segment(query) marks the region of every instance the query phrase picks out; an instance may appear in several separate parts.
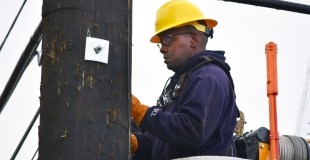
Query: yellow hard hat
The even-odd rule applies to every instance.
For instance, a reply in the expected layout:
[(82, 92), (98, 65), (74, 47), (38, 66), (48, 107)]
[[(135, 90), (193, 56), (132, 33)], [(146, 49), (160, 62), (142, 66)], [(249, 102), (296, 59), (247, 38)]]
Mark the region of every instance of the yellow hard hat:
[(200, 20), (204, 21), (207, 25), (208, 28), (211, 29), (217, 25), (217, 21), (212, 19), (209, 19), (205, 17), (200, 9), (192, 3), (187, 0), (171, 0), (160, 7), (157, 12), (155, 23), (155, 35), (149, 40), (154, 43), (159, 43), (160, 41), (160, 37), (159, 39), (158, 34), (169, 29), (174, 27), (178, 27), (182, 26), (186, 24), (192, 24), (197, 30), (201, 30), (202, 31), (203, 30), (196, 27), (200, 25), (196, 22)]

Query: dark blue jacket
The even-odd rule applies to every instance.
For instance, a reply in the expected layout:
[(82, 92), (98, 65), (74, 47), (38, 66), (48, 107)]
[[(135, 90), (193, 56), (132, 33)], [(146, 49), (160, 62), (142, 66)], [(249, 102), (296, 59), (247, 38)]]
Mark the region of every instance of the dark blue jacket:
[[(135, 132), (139, 146), (134, 156), (134, 159), (151, 160), (168, 160), (176, 158), (204, 155), (210, 155), (225, 156), (232, 141), (234, 129), (236, 124), (237, 114), (237, 109), (233, 84), (228, 77), (222, 68), (215, 64), (210, 63), (202, 66), (194, 70), (189, 76), (182, 92), (181, 96), (172, 99), (171, 103), (164, 107), (160, 106), (153, 106), (148, 109), (140, 125), (145, 132)], [(203, 56), (207, 55), (209, 57), (214, 58), (222, 62), (229, 70), (229, 66), (225, 62), (224, 51), (204, 51), (193, 58), (172, 76), (169, 84), (166, 89), (171, 89), (176, 88), (181, 75), (191, 70), (197, 63), (201, 62)]]

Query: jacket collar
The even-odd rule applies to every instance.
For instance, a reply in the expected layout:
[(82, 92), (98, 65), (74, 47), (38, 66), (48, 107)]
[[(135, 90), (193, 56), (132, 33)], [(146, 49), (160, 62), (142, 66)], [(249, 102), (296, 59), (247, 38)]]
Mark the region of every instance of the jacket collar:
[(223, 51), (216, 51), (207, 50), (203, 51), (193, 57), (187, 62), (179, 69), (176, 71), (172, 78), (178, 78), (181, 74), (186, 72), (188, 71), (202, 60), (204, 56), (208, 56), (208, 57), (216, 59), (220, 61), (224, 64), (225, 64), (228, 69), (230, 70), (230, 66), (225, 62), (226, 58), (224, 55), (226, 53)]

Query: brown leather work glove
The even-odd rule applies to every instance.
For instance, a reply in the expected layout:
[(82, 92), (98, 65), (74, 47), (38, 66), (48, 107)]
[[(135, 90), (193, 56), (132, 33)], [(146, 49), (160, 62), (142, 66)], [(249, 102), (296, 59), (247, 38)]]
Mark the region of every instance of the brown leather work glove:
[(131, 99), (132, 107), (131, 113), (134, 121), (135, 121), (139, 126), (148, 108), (148, 106), (140, 103), (140, 102), (133, 94), (132, 97), (132, 101)]
[(138, 147), (138, 142), (136, 136), (133, 134), (132, 133), (130, 137), (131, 147), (131, 154), (135, 153)]

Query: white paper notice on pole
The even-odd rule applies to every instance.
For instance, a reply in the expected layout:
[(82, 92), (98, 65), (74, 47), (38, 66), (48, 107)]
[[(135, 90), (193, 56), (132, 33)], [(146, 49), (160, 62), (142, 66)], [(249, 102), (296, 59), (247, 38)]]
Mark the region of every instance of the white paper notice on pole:
[(95, 61), (108, 64), (109, 46), (109, 41), (102, 39), (91, 37), (86, 37), (85, 57), (85, 60)]

